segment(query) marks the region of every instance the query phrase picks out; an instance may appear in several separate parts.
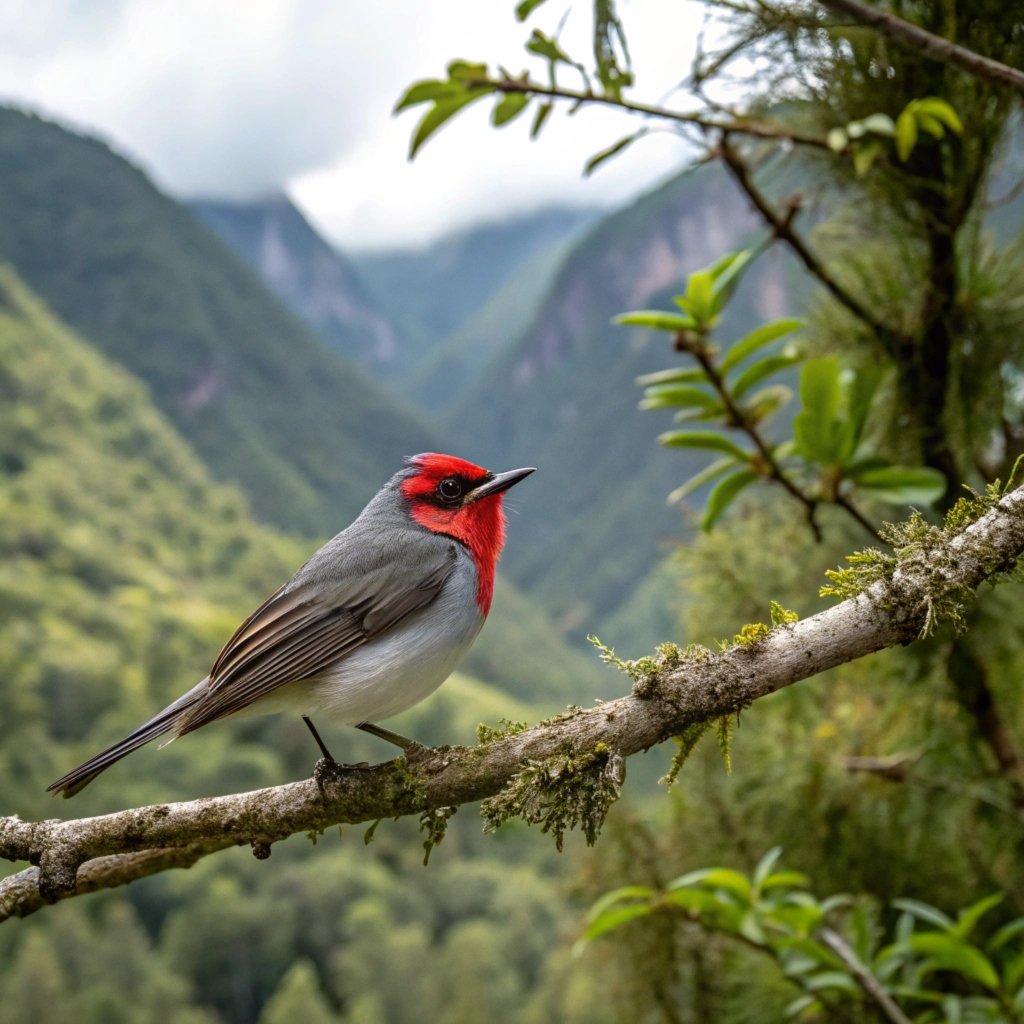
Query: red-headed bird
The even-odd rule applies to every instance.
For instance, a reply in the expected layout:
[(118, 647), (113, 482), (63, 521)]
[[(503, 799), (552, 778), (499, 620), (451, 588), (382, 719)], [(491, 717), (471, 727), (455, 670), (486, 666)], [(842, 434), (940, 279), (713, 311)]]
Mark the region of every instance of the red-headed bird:
[(308, 716), (323, 715), (406, 746), (410, 741), (373, 725), (425, 699), (450, 675), (477, 636), (491, 607), (496, 563), (506, 538), (502, 493), (534, 471), (531, 467), (496, 474), (454, 456), (431, 453), (413, 457), (388, 481), (350, 526), (319, 549), (299, 571), (241, 624), (220, 653), (207, 677), (123, 740), (85, 762), (47, 788), (69, 798), (112, 764), (155, 738), (171, 733), (169, 741), (218, 719), (241, 713), (297, 712), (303, 716), (326, 757), (330, 758)]

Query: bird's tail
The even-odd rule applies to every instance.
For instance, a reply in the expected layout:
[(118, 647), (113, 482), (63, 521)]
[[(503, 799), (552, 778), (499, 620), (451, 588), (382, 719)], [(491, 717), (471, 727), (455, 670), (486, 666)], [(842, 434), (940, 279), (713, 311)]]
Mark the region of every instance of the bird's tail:
[(182, 716), (198, 702), (206, 691), (208, 680), (204, 678), (200, 683), (122, 740), (92, 757), (47, 787), (47, 792), (59, 792), (65, 799), (74, 796), (104, 771), (119, 760), (156, 738), (172, 730)]

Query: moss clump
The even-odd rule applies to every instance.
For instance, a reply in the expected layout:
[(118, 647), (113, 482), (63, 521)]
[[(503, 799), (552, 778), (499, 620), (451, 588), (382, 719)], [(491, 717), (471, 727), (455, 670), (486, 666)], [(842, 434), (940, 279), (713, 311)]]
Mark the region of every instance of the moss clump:
[(588, 845), (594, 845), (611, 804), (619, 797), (625, 771), (624, 759), (601, 742), (591, 751), (581, 753), (573, 751), (556, 755), (542, 762), (534, 762), (515, 775), (497, 795), (484, 801), (481, 810), (485, 823), (485, 832), (491, 832), (510, 819), (519, 818), (531, 825), (540, 825), (542, 831), (553, 833), (558, 851), (562, 851), (565, 831), (580, 827)]
[(485, 745), (500, 739), (515, 735), (524, 731), (528, 728), (528, 723), (514, 721), (502, 716), (497, 727), (492, 727), (482, 723), (478, 724), (476, 730), (477, 741), (478, 745)]
[(734, 716), (730, 714), (690, 724), (679, 734), (672, 738), (679, 748), (672, 759), (668, 773), (659, 780), (663, 784), (670, 786), (674, 784), (680, 772), (701, 738), (714, 727), (726, 772), (731, 775), (731, 744), (734, 727), (739, 721), (738, 713)]
[(446, 834), (449, 820), (458, 811), (456, 806), (443, 806), (424, 812), (419, 818), (419, 830), (426, 833), (426, 837), (423, 843), (424, 853), (423, 866), (428, 866), (430, 854), (433, 848), (441, 843)]
[[(895, 608), (901, 601), (893, 586), (895, 575), (900, 572), (918, 581), (918, 604), (902, 608), (908, 616), (921, 619), (920, 637), (930, 635), (939, 624), (949, 623), (957, 633), (966, 627), (964, 612), (974, 595), (973, 589), (955, 578), (955, 558), (950, 552), (951, 542), (996, 506), (1008, 490), (995, 480), (981, 494), (968, 488), (970, 496), (960, 498), (946, 515), (942, 525), (929, 523), (917, 510), (902, 524), (884, 524), (879, 535), (893, 549), (891, 554), (871, 548), (846, 556), (849, 568), (826, 571), (830, 584), (820, 587), (820, 595), (847, 599), (859, 596), (873, 586), (881, 583), (887, 590), (880, 596), (884, 607)], [(994, 550), (987, 557), (980, 555), (982, 571), (992, 581), (1013, 571), (1015, 566), (1007, 566), (1002, 554)]]
[(633, 695), (643, 699), (649, 699), (655, 695), (657, 683), (663, 673), (677, 668), (689, 660), (695, 662), (704, 660), (711, 653), (698, 644), (691, 644), (683, 648), (672, 642), (663, 642), (657, 646), (655, 656), (648, 656), (635, 660), (626, 660), (618, 658), (612, 649), (603, 644), (596, 636), (591, 635), (587, 638), (598, 650), (602, 661), (613, 666), (633, 680)]

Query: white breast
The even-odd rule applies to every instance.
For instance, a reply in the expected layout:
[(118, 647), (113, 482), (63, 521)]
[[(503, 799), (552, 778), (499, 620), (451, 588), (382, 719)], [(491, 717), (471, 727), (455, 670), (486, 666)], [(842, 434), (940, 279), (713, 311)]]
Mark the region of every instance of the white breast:
[(485, 620), (476, 603), (477, 574), (471, 556), (460, 550), (457, 565), (433, 603), (405, 618), (393, 628), (351, 652), (318, 679), (293, 682), (259, 700), (253, 710), (259, 712), (287, 710), (353, 725), (366, 721), (375, 722), (389, 718), (425, 699), (448, 678), (477, 636)]

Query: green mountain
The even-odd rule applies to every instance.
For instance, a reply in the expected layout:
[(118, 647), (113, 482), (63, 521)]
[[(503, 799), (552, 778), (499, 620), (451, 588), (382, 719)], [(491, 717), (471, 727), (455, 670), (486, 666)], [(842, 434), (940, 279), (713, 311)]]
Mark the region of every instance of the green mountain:
[(392, 375), (402, 355), (402, 345), (394, 326), (381, 306), (372, 298), (349, 259), (320, 237), (286, 196), (281, 195), (261, 201), (237, 202), (204, 198), (188, 202), (189, 209), (252, 267), (262, 279), (292, 310), (301, 316), (337, 352), (381, 379)]
[(0, 254), (65, 322), (148, 384), (155, 402), (193, 445), (217, 477), (241, 485), (260, 519), (310, 535), (327, 535), (349, 519), (406, 454), (437, 447), (436, 435), (417, 416), (399, 407), (368, 378), (330, 351), (320, 337), (267, 291), (254, 273), (185, 209), (155, 189), (145, 175), (101, 143), (14, 109), (0, 109)]
[[(596, 211), (557, 207), (465, 229), (419, 249), (352, 254), (353, 263), (381, 306), (387, 309), (404, 339), (403, 357), (395, 367), (393, 378), (406, 392), (433, 408), (449, 408), (465, 383), (460, 366), (451, 382), (431, 383), (440, 351), (509, 284), (510, 279), (519, 276), (524, 300), (514, 315), (521, 316), (532, 309), (530, 293), (542, 288), (550, 268), (548, 255), (576, 237), (598, 217)], [(481, 341), (486, 358), (514, 338), (517, 324), (499, 325)], [(466, 353), (474, 338), (454, 342), (455, 350)]]

